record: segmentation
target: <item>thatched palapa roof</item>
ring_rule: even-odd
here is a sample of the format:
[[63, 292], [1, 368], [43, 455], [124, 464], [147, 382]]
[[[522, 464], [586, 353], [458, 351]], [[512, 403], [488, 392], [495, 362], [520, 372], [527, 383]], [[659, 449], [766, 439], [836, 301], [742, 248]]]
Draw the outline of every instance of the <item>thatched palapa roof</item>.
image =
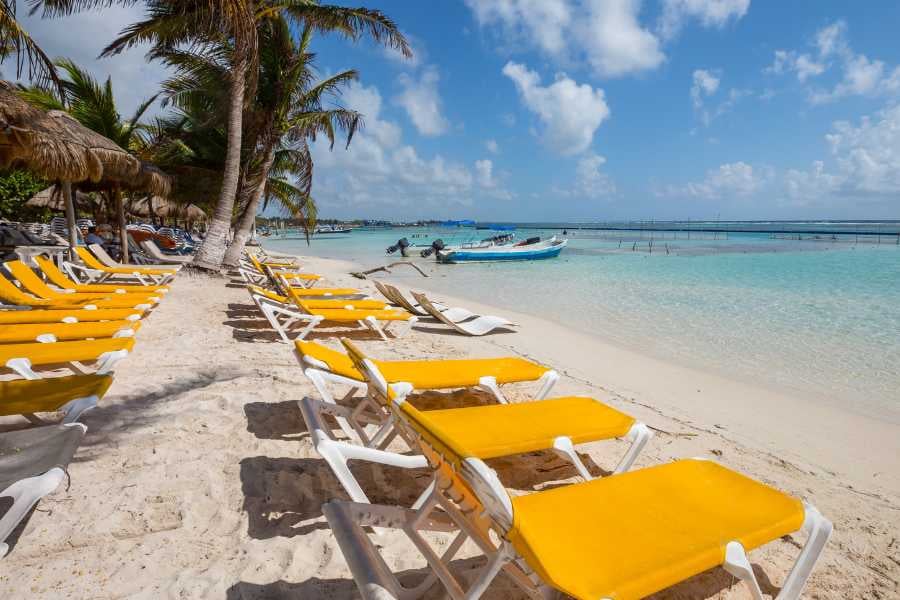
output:
[[16, 94], [12, 85], [0, 80], [0, 167], [21, 167], [39, 174], [48, 179], [73, 182], [90, 181], [96, 182], [104, 178], [126, 181], [135, 178], [140, 171], [140, 162], [123, 149], [107, 138], [83, 126], [66, 113], [59, 111], [45, 112], [32, 106]]

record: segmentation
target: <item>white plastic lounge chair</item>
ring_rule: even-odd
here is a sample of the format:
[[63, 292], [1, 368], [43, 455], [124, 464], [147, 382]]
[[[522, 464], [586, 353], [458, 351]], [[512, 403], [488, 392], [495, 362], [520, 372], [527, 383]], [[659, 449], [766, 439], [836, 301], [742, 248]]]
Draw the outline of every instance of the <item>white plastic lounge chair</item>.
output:
[[[420, 306], [408, 300], [399, 289], [392, 285], [375, 281], [376, 288], [395, 305], [417, 316], [430, 316], [430, 314]], [[436, 303], [432, 303], [435, 309], [440, 311], [443, 317], [455, 323], [459, 323], [473, 318], [479, 316], [466, 309], [458, 307], [449, 307]]]
[[480, 336], [485, 335], [499, 329], [508, 329], [515, 326], [515, 324], [502, 317], [492, 316], [477, 316], [473, 319], [465, 322], [457, 323], [448, 318], [432, 304], [424, 294], [411, 292], [421, 308], [441, 323], [446, 325], [458, 333], [469, 336]]
[[144, 240], [139, 243], [142, 250], [146, 253], [148, 257], [160, 264], [185, 264], [193, 261], [193, 255], [168, 255], [161, 252], [156, 244], [150, 240]]
[[[412, 509], [334, 501], [322, 507], [364, 600], [408, 600], [423, 596], [438, 580], [452, 599], [478, 600], [502, 570], [531, 598], [548, 598], [561, 593], [580, 600], [605, 600], [646, 597], [719, 565], [746, 584], [754, 600], [764, 599], [746, 552], [801, 530], [809, 535], [777, 599], [797, 600], [830, 535], [833, 526], [814, 507], [708, 460], [689, 459], [514, 497], [507, 492], [494, 471], [466, 445], [466, 441], [443, 429], [429, 414], [400, 406], [393, 410], [401, 427], [417, 440], [436, 478], [427, 498]], [[430, 574], [415, 588], [406, 588], [393, 575], [365, 530], [366, 525], [402, 529], [431, 566]], [[448, 567], [457, 552], [469, 537], [488, 559], [469, 585]], [[421, 531], [440, 531], [457, 534], [439, 557]]]
[[[0, 433], [0, 499], [7, 498], [12, 499], [12, 504], [0, 517], [0, 558], [10, 551], [6, 540], [40, 499], [55, 490], [65, 478], [65, 470], [76, 451], [86, 431], [86, 427], [78, 422], [61, 425], [52, 425], [4, 433]], [[6, 505], [1, 500], [0, 506]]]

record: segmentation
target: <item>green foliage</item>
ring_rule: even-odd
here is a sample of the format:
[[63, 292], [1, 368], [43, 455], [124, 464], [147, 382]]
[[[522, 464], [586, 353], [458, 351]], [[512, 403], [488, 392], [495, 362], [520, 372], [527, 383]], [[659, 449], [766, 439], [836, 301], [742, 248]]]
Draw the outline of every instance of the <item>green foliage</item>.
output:
[[47, 182], [27, 171], [15, 170], [13, 171], [0, 171], [0, 218], [15, 221], [38, 221], [47, 219], [51, 211], [45, 208], [37, 207], [28, 207], [24, 204], [35, 194], [48, 186]]

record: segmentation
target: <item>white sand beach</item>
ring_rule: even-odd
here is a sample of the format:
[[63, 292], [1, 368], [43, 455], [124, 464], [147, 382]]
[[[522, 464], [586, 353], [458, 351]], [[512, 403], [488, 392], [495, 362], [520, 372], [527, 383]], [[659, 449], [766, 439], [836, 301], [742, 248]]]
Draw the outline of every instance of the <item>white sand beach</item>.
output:
[[[239, 282], [184, 273], [175, 280], [171, 293], [140, 329], [134, 354], [118, 365], [114, 385], [99, 407], [82, 417], [89, 431], [69, 470], [71, 483], [42, 500], [0, 566], [0, 598], [212, 598], [226, 600], [348, 599], [358, 597], [352, 577], [321, 513], [320, 505], [332, 498], [346, 498], [328, 468], [311, 447], [295, 400], [316, 393], [301, 373], [290, 345], [279, 343]], [[657, 432], [634, 468], [691, 456], [711, 458], [812, 503], [835, 524], [834, 534], [809, 583], [805, 598], [896, 598], [900, 593], [900, 431], [897, 426], [636, 354], [540, 319], [441, 295], [444, 302], [507, 317], [519, 324], [517, 331], [474, 339], [451, 335], [425, 325], [399, 340], [385, 342], [353, 335], [374, 356], [403, 358], [522, 355], [550, 365], [564, 375], [553, 394], [593, 395], [649, 424]], [[357, 470], [374, 502], [411, 502], [428, 480], [428, 474], [362, 465]], [[571, 468], [554, 456], [542, 454], [501, 461], [502, 478], [524, 489], [574, 477]], [[799, 550], [798, 540], [786, 537], [750, 554], [765, 594], [775, 594]], [[749, 593], [718, 568], [658, 594], [657, 598], [749, 599]], [[398, 533], [384, 538], [384, 552], [395, 572], [415, 572], [424, 565], [411, 543]], [[324, 274], [331, 285], [373, 287], [348, 275], [349, 264], [321, 259], [303, 259], [310, 271]], [[609, 468], [624, 446], [606, 442], [583, 447], [598, 468]], [[485, 598], [525, 598], [501, 575]], [[333, 346], [332, 331], [310, 336]], [[424, 278], [416, 289], [429, 289]]]

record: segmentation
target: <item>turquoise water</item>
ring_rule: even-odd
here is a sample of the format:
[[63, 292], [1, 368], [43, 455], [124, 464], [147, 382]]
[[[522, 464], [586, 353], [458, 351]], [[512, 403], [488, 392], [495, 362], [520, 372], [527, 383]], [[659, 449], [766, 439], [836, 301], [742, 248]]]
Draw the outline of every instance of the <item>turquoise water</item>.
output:
[[[560, 258], [548, 261], [499, 264], [438, 265], [420, 260], [433, 274], [427, 283], [428, 288], [543, 317], [646, 354], [835, 403], [855, 411], [900, 422], [900, 247], [896, 243], [862, 244], [780, 240], [749, 234], [685, 239], [657, 233], [650, 254], [648, 234], [616, 232], [612, 234], [577, 232]], [[400, 259], [385, 256], [384, 249], [399, 238], [425, 230], [391, 229], [314, 238], [311, 246], [300, 240], [265, 240], [265, 245], [273, 250], [351, 260], [367, 268]], [[422, 279], [410, 269], [398, 268], [393, 275], [414, 285]], [[519, 238], [537, 233], [520, 230]]]

